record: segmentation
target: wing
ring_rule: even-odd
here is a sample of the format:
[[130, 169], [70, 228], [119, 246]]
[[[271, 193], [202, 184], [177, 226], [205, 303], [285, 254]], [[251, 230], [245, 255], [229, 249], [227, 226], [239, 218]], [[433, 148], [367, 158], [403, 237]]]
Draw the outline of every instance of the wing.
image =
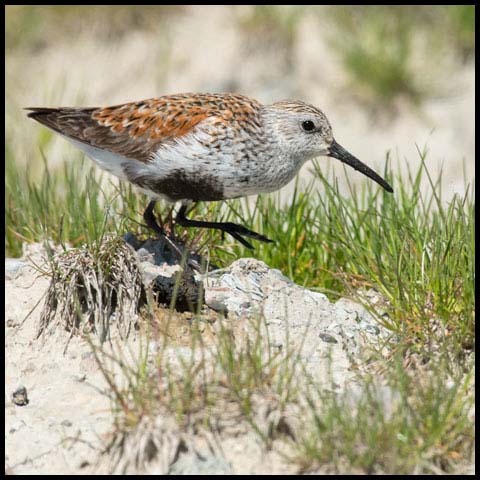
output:
[[95, 108], [28, 108], [29, 112], [28, 116], [57, 132], [79, 142], [148, 164], [159, 147], [188, 134], [201, 122], [210, 117], [215, 117], [222, 123], [242, 121], [255, 118], [261, 105], [253, 99], [235, 94], [179, 94], [123, 104], [118, 106]]

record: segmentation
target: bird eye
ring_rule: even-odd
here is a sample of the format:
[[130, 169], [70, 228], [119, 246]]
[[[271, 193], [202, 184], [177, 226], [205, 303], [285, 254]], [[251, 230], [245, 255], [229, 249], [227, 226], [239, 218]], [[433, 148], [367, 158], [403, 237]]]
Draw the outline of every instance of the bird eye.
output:
[[302, 127], [304, 131], [310, 132], [314, 130], [315, 129], [315, 125], [312, 120], [308, 120], [303, 122], [302, 123]]

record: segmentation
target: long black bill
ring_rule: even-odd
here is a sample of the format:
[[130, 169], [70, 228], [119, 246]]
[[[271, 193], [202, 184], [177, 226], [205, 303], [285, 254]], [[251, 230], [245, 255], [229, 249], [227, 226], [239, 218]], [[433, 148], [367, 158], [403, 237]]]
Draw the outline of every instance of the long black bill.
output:
[[370, 168], [348, 152], [340, 145], [334, 140], [330, 147], [330, 150], [328, 156], [338, 159], [362, 173], [376, 182], [389, 192], [393, 192], [392, 188], [386, 181]]

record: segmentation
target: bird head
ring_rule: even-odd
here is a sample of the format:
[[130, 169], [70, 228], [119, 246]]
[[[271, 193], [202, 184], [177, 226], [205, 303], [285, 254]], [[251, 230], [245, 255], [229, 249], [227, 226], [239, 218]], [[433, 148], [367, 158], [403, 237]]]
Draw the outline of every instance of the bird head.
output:
[[302, 164], [307, 160], [320, 156], [329, 156], [337, 159], [362, 173], [376, 182], [389, 192], [393, 192], [392, 187], [381, 177], [369, 167], [347, 151], [333, 137], [331, 125], [323, 112], [315, 107], [300, 101], [281, 101], [268, 106], [265, 110], [269, 126], [281, 149]]

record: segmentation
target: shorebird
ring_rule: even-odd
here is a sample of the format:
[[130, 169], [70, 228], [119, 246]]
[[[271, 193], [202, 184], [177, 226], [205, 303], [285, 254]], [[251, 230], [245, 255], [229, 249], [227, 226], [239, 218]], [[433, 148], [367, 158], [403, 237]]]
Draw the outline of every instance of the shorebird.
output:
[[226, 223], [191, 220], [184, 215], [190, 202], [217, 201], [274, 191], [291, 181], [305, 162], [319, 156], [329, 156], [340, 160], [372, 179], [389, 192], [393, 191], [390, 185], [370, 168], [348, 152], [335, 141], [329, 121], [321, 110], [301, 101], [281, 101], [266, 106], [254, 99], [238, 94], [206, 94], [190, 93], [171, 95], [108, 107], [72, 108], [27, 108], [29, 117], [60, 134], [91, 158], [103, 169], [137, 186], [151, 198], [143, 216], [147, 225], [159, 234], [165, 235], [154, 216], [154, 207], [158, 199], [182, 203], [175, 220], [181, 226], [219, 229], [229, 234], [248, 248], [253, 248], [244, 236], [268, 243], [272, 240], [241, 225]]

